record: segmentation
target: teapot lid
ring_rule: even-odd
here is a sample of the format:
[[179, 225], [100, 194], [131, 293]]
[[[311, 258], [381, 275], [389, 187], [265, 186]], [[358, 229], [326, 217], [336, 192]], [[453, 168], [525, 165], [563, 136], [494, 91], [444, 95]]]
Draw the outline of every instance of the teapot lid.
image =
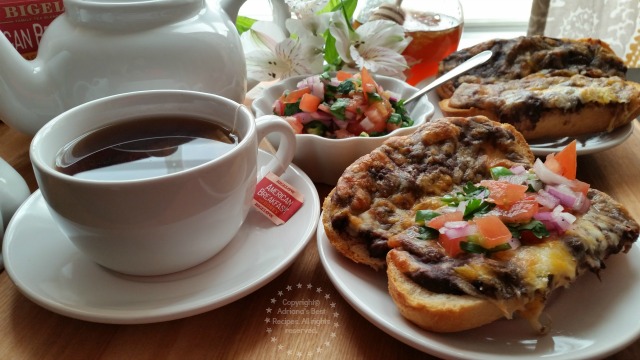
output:
[[125, 30], [131, 27], [138, 28], [148, 28], [173, 22], [193, 16], [205, 7], [205, 0], [120, 0], [116, 2], [109, 0], [64, 0], [66, 17], [72, 22], [84, 26], [98, 28], [120, 30]]

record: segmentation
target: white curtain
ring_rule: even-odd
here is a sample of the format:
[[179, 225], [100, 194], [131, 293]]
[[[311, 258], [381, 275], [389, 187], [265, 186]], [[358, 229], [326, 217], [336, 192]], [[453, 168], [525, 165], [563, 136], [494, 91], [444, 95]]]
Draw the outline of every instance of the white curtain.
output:
[[631, 68], [640, 68], [640, 0], [534, 0], [529, 27], [529, 34], [541, 34], [553, 37], [577, 38], [588, 37], [598, 38], [607, 42], [616, 53], [624, 60], [626, 65]]

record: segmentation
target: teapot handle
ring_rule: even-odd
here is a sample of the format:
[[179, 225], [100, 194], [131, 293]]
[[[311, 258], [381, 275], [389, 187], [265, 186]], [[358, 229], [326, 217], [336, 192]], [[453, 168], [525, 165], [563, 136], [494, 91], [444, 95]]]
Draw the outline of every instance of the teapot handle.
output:
[[[282, 0], [268, 0], [271, 4], [272, 8], [273, 22], [279, 26], [287, 34], [285, 23], [286, 19], [290, 18], [291, 14], [288, 5]], [[221, 6], [230, 18], [232, 22], [236, 23], [235, 22], [239, 12], [240, 7], [243, 5], [246, 0], [219, 0]]]

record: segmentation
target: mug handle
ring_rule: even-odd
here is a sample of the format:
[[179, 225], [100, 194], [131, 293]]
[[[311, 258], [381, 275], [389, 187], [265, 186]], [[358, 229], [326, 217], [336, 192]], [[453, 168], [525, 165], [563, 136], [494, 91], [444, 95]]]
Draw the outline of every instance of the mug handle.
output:
[[256, 125], [258, 144], [270, 133], [278, 133], [280, 136], [280, 143], [274, 158], [267, 164], [261, 167], [258, 175], [260, 179], [270, 172], [278, 176], [282, 175], [291, 163], [295, 154], [296, 148], [296, 141], [295, 134], [289, 124], [279, 116], [273, 115], [265, 115], [256, 119]]

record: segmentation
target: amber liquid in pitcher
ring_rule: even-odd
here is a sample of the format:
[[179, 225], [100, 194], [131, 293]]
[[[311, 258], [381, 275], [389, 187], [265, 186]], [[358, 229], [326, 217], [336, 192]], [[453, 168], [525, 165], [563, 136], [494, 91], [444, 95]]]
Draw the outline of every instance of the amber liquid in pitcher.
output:
[[460, 20], [449, 16], [431, 13], [422, 13], [406, 11], [406, 19], [404, 25], [406, 34], [413, 39], [403, 53], [410, 68], [405, 73], [407, 76], [407, 83], [414, 85], [427, 78], [436, 75], [438, 67], [440, 61], [453, 52], [457, 50], [461, 36], [463, 24]]

